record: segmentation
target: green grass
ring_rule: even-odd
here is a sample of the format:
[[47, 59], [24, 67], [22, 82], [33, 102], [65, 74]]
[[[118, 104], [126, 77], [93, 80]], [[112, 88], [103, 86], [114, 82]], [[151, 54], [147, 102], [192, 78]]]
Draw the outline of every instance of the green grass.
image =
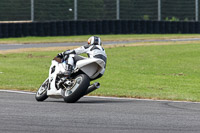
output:
[[[179, 100], [200, 101], [200, 61], [199, 63], [200, 55], [200, 44], [185, 44], [183, 45], [174, 45], [152, 46], [128, 47], [123, 47], [107, 48], [106, 50], [108, 57], [108, 61], [105, 74], [102, 78], [98, 80], [101, 84], [101, 88], [93, 92], [92, 95], [116, 96], [123, 97], [132, 97], [143, 98], [160, 99]], [[36, 90], [48, 75], [48, 70], [51, 63], [51, 59], [60, 51], [55, 51], [51, 52], [37, 52], [13, 54], [0, 55], [0, 73], [0, 84], [0, 89], [19, 89], [36, 91]]]
[[106, 50], [111, 55], [107, 56], [110, 58], [108, 62], [107, 72], [103, 80], [102, 78], [103, 86], [105, 86], [105, 90], [100, 90], [94, 93], [97, 94], [102, 93], [105, 95], [133, 97], [138, 97], [160, 99], [186, 100], [195, 101], [200, 101], [200, 77], [199, 79], [200, 71], [200, 64], [199, 59], [200, 55], [199, 51], [200, 49], [200, 45], [184, 45], [162, 46], [154, 46], [132, 47], [126, 47], [111, 49]]
[[[1, 38], [0, 40], [0, 44], [18, 44], [35, 43], [50, 43], [54, 42], [55, 43], [72, 42], [86, 42], [90, 35], [84, 35], [80, 36], [69, 36], [51, 37], [30, 37], [12, 38]], [[135, 34], [130, 34], [126, 35], [96, 35], [99, 36], [105, 41], [115, 41], [132, 40], [138, 40], [155, 39], [162, 39], [179, 38], [200, 38], [200, 35], [198, 34], [139, 34], [141, 35]]]

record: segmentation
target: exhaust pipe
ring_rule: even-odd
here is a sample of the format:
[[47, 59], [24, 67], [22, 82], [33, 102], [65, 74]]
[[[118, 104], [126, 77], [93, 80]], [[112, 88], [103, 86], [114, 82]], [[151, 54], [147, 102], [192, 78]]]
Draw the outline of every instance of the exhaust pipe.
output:
[[100, 83], [96, 82], [95, 83], [89, 86], [85, 94], [86, 95], [99, 88], [100, 87]]

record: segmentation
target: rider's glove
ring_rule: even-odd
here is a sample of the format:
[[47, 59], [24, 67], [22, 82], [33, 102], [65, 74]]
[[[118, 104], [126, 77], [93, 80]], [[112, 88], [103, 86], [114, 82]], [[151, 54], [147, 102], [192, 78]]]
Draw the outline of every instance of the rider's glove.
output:
[[64, 57], [63, 52], [61, 54], [60, 52], [57, 56], [57, 57], [62, 59]]
[[75, 51], [73, 50], [68, 50], [64, 52], [63, 53], [64, 57], [66, 55], [72, 54], [75, 54]]
[[65, 56], [64, 54], [63, 60], [67, 60], [69, 55], [67, 53]]
[[68, 50], [64, 52], [63, 53], [63, 57], [64, 55], [63, 59], [66, 60], [67, 60], [70, 54], [75, 54], [74, 50]]
[[70, 53], [71, 54], [75, 54], [75, 51], [73, 50], [68, 50], [64, 52], [58, 54], [57, 57], [63, 59], [63, 58], [67, 59]]

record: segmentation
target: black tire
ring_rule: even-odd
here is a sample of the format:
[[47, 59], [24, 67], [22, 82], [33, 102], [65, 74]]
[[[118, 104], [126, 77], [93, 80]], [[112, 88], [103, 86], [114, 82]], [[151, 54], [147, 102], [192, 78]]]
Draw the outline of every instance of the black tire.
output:
[[43, 101], [47, 99], [48, 98], [47, 94], [47, 90], [49, 86], [49, 82], [48, 77], [39, 88], [35, 95], [35, 99], [38, 101]]
[[85, 93], [89, 86], [90, 82], [90, 80], [88, 76], [84, 74], [81, 74], [79, 75], [74, 78], [76, 82], [72, 89], [71, 88], [70, 92], [66, 90], [64, 93], [64, 101], [68, 103], [74, 103], [79, 100], [82, 96], [84, 96]]

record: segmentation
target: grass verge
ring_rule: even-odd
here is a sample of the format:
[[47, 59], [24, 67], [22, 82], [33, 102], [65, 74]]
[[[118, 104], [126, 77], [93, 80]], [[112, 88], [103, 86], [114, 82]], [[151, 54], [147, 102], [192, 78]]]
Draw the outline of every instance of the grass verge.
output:
[[[86, 42], [87, 40], [91, 35], [82, 35], [80, 36], [68, 36], [50, 37], [30, 37], [12, 38], [1, 38], [0, 40], [0, 44], [18, 44], [35, 43], [56, 43], [73, 42]], [[130, 34], [126, 35], [96, 35], [99, 36], [105, 41], [123, 41], [140, 40], [152, 40], [169, 39], [179, 39], [184, 38], [182, 39], [191, 38], [200, 38], [200, 35], [198, 34], [139, 34], [141, 35], [135, 34]]]
[[[147, 46], [133, 47], [125, 45], [118, 47], [107, 47], [106, 50], [108, 57], [108, 63], [104, 77], [98, 80], [102, 85], [100, 89], [92, 93], [92, 95], [114, 96], [125, 97], [147, 98], [154, 99], [184, 100], [193, 101], [200, 101], [200, 77], [199, 79], [200, 71], [200, 65], [199, 61], [200, 55], [200, 48], [199, 44], [191, 44], [175, 45], [159, 45]], [[60, 50], [58, 51], [46, 51], [14, 53], [4, 54], [0, 54], [0, 89], [12, 89], [36, 91], [39, 86], [48, 75], [48, 70], [52, 59]]]

